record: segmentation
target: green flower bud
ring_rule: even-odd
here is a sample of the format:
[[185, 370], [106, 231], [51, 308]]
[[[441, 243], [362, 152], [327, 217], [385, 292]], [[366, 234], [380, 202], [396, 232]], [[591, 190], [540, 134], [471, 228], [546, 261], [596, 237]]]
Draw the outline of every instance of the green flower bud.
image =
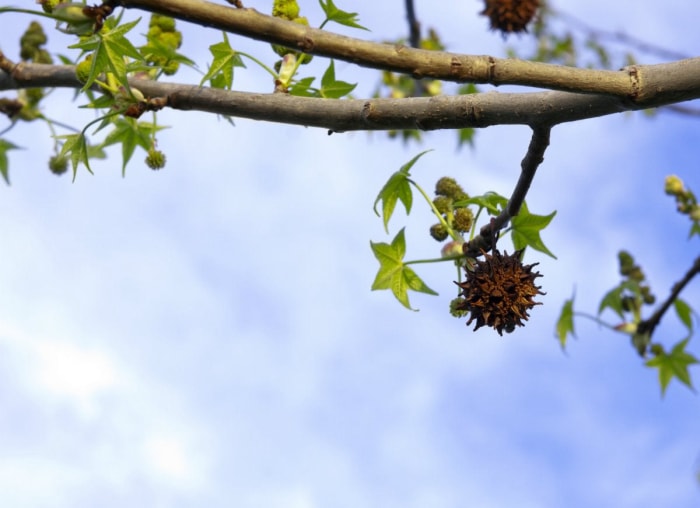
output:
[[274, 0], [272, 14], [273, 16], [278, 17], [289, 20], [293, 20], [299, 17], [300, 8], [296, 0]]
[[76, 65], [76, 76], [79, 81], [83, 83], [87, 82], [88, 78], [89, 78], [92, 66], [92, 53], [87, 55], [87, 57]]
[[675, 175], [668, 175], [665, 180], [665, 193], [671, 195], [679, 195], [685, 193], [684, 185], [683, 181], [679, 177]]
[[445, 214], [451, 211], [452, 207], [452, 200], [445, 196], [438, 196], [433, 199], [433, 203], [436, 208], [441, 214]]
[[451, 198], [456, 201], [462, 199], [466, 199], [467, 195], [463, 190], [461, 186], [457, 183], [455, 179], [448, 177], [441, 177], [436, 184], [435, 195], [444, 196]]
[[664, 350], [662, 345], [657, 343], [653, 343], [650, 349], [652, 354], [655, 356], [663, 355], [664, 354]]
[[472, 226], [473, 222], [473, 215], [472, 211], [468, 208], [459, 208], [454, 211], [454, 223], [453, 225], [456, 230], [460, 232], [466, 232], [470, 230]]
[[689, 214], [689, 216], [693, 221], [700, 222], [700, 205], [696, 204], [692, 208]]
[[160, 28], [164, 32], [174, 32], [176, 23], [174, 18], [157, 14], [152, 14], [149, 23], [149, 27], [156, 27]]
[[462, 318], [466, 316], [470, 311], [466, 310], [467, 304], [466, 299], [459, 297], [454, 299], [450, 303], [450, 314], [457, 318]]
[[442, 223], [438, 223], [431, 226], [430, 230], [430, 234], [436, 241], [440, 242], [445, 240], [448, 236], [448, 232]]
[[146, 163], [151, 169], [156, 170], [162, 169], [166, 163], [166, 158], [165, 154], [161, 151], [151, 148], [148, 152], [148, 154], [145, 160]]
[[49, 168], [52, 173], [56, 175], [62, 175], [67, 171], [68, 167], [68, 161], [67, 157], [60, 155], [53, 155], [49, 160]]

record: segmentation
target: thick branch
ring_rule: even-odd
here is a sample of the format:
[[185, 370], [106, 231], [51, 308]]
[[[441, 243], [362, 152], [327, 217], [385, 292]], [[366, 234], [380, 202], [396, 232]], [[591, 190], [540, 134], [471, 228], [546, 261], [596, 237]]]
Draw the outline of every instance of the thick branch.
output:
[[483, 251], [487, 251], [494, 247], [492, 238], [514, 217], [518, 214], [535, 175], [537, 169], [544, 159], [544, 154], [550, 142], [550, 127], [534, 127], [532, 137], [526, 154], [521, 163], [521, 173], [518, 181], [504, 210], [481, 229], [479, 234], [463, 246], [463, 251], [467, 257], [476, 257]]
[[637, 329], [639, 334], [647, 334], [651, 337], [656, 327], [660, 322], [663, 316], [680, 294], [683, 289], [692, 279], [696, 275], [700, 272], [700, 257], [698, 257], [683, 278], [673, 286], [672, 290], [669, 296], [650, 317], [649, 319], [640, 322]]
[[[251, 8], [239, 9], [200, 0], [113, 0], [115, 5], [155, 12], [198, 24], [259, 40], [283, 45], [312, 54], [335, 58], [363, 66], [409, 74], [417, 78], [430, 78], [459, 82], [489, 83], [494, 85], [515, 84], [557, 90], [615, 95], [637, 101], [646, 101], [648, 93], [655, 94], [660, 77], [666, 92], [682, 95], [700, 85], [700, 58], [689, 59], [675, 64], [660, 64], [655, 75], [646, 75], [652, 67], [634, 66], [618, 71], [584, 69], [511, 59], [499, 59], [488, 56], [477, 56], [422, 50], [399, 45], [382, 44], [339, 35], [259, 13]], [[664, 75], [664, 71], [673, 73], [673, 77]]]
[[[647, 100], [633, 103], [622, 98], [560, 92], [514, 93], [488, 93], [425, 98], [337, 100], [297, 97], [280, 94], [262, 94], [238, 92], [187, 85], [132, 79], [130, 84], [149, 98], [167, 98], [167, 106], [181, 110], [194, 110], [251, 119], [318, 127], [334, 131], [418, 129], [425, 130], [450, 129], [510, 124], [537, 126], [548, 126], [621, 112], [661, 106], [684, 100], [700, 98], [700, 80], [696, 90], [680, 95], [660, 84], [656, 94], [647, 96]], [[0, 90], [37, 87], [58, 87], [81, 88], [82, 84], [76, 79], [74, 67], [21, 63], [4, 71], [0, 67]]]

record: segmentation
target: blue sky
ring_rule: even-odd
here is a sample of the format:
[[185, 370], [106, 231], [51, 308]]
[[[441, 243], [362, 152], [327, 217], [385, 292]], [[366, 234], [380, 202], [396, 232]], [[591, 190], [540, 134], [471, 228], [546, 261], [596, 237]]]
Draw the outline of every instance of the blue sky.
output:
[[[645, 270], [658, 297], [662, 299], [698, 254], [697, 239], [686, 241], [689, 224], [663, 192], [663, 177], [674, 172], [700, 193], [698, 121], [666, 113], [651, 118], [625, 114], [558, 127], [527, 200], [532, 213], [558, 213], [542, 237], [559, 260], [529, 251], [526, 262], [540, 262], [544, 295], [526, 327], [502, 338], [490, 330], [472, 331], [445, 311], [453, 293], [454, 270], [447, 265], [420, 267], [419, 273], [440, 296], [411, 295], [418, 312], [405, 311], [388, 293], [369, 291], [377, 267], [368, 241], [389, 241], [371, 207], [387, 177], [422, 149], [433, 148], [413, 169], [414, 178], [429, 189], [441, 175], [455, 176], [472, 195], [492, 190], [509, 195], [530, 135], [525, 127], [493, 127], [478, 133], [475, 150], [456, 151], [453, 132], [431, 133], [421, 146], [404, 146], [377, 132], [327, 136], [325, 131], [238, 120], [234, 128], [210, 115], [164, 111], [161, 122], [173, 126], [158, 138], [169, 165], [153, 173], [136, 159], [122, 179], [118, 152], [75, 179], [53, 177], [45, 167], [52, 145], [42, 125], [19, 125], [7, 137], [26, 149], [10, 153], [12, 187], [0, 188], [0, 233], [3, 239], [0, 272], [0, 496], [5, 507], [91, 506], [382, 507], [696, 507], [700, 498], [696, 474], [700, 457], [698, 397], [674, 381], [662, 401], [654, 372], [644, 368], [626, 338], [578, 320], [577, 338], [563, 355], [552, 332], [562, 301], [576, 291], [577, 309], [594, 312], [602, 294], [618, 282], [616, 252], [627, 247]], [[690, 2], [637, 3], [633, 13], [611, 2], [589, 2], [585, 8], [561, 1], [557, 5], [604, 28], [626, 30], [658, 44], [694, 53], [699, 44]], [[425, 26], [438, 26], [450, 50], [502, 55], [502, 38], [485, 30], [479, 2], [463, 2], [451, 9], [416, 2]], [[412, 217], [397, 213], [390, 224], [392, 235], [405, 224], [410, 258], [435, 257], [441, 247], [424, 234], [433, 220], [417, 197]], [[378, 41], [405, 33], [400, 2], [353, 6]], [[47, 114], [67, 121], [77, 117], [70, 93], [57, 93]], [[268, 90], [265, 74], [252, 68], [235, 76], [240, 89]], [[210, 40], [185, 33], [184, 51], [201, 62]], [[683, 337], [683, 331], [669, 314], [657, 333], [670, 344]], [[370, 96], [376, 83], [373, 71], [362, 71], [357, 96]], [[271, 56], [266, 45], [231, 38], [235, 48]], [[359, 76], [352, 65], [337, 63], [338, 78], [353, 81]], [[695, 280], [682, 296], [693, 305], [700, 301], [700, 287]], [[312, 20], [320, 15], [315, 1], [301, 5]], [[15, 15], [11, 29], [20, 32], [27, 20]], [[3, 35], [2, 50], [12, 55], [12, 42]]]

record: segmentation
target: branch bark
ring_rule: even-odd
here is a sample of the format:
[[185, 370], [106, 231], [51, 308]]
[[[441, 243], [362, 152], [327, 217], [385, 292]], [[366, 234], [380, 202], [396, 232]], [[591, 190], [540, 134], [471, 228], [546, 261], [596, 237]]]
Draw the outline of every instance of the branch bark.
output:
[[[700, 98], [700, 76], [695, 89], [680, 94], [659, 82], [655, 94], [645, 94], [646, 99], [633, 102], [621, 97], [562, 92], [499, 93], [495, 92], [454, 96], [439, 96], [427, 98], [381, 99], [347, 99], [340, 100], [297, 97], [280, 94], [268, 94], [239, 92], [188, 85], [146, 80], [132, 79], [129, 84], [149, 98], [166, 98], [168, 107], [180, 110], [194, 110], [243, 118], [324, 128], [336, 132], [363, 130], [387, 130], [410, 129], [431, 130], [473, 127], [480, 128], [497, 125], [549, 126], [622, 112], [663, 106], [685, 100]], [[2, 66], [0, 70], [0, 90], [39, 87], [65, 87], [79, 89], [83, 85], [76, 79], [74, 66], [20, 63]]]
[[661, 90], [683, 96], [700, 87], [700, 57], [654, 66], [631, 66], [618, 71], [584, 69], [518, 60], [423, 50], [400, 45], [382, 44], [339, 35], [325, 30], [316, 29], [260, 13], [250, 8], [239, 9], [200, 0], [113, 0], [112, 4], [131, 9], [139, 9], [170, 16], [181, 20], [267, 42], [283, 45], [309, 53], [338, 59], [368, 67], [409, 74], [418, 79], [429, 78], [459, 82], [488, 83], [495, 85], [514, 84], [554, 90], [613, 95], [627, 98], [634, 102], [644, 102]]

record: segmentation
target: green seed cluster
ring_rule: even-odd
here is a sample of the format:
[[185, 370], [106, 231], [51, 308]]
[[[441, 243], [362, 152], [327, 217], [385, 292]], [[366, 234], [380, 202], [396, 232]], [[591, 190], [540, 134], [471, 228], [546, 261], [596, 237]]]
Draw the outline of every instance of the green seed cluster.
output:
[[[445, 222], [452, 230], [461, 233], [469, 232], [473, 224], [473, 213], [467, 206], [459, 203], [469, 198], [468, 195], [456, 181], [455, 179], [448, 177], [441, 177], [436, 184], [435, 191], [436, 197], [433, 199], [433, 203], [438, 212], [442, 215]], [[443, 241], [448, 237], [449, 231], [441, 221], [431, 226], [430, 231], [431, 236], [437, 241]]]
[[148, 152], [147, 156], [145, 161], [149, 168], [153, 170], [159, 170], [163, 168], [166, 163], [166, 158], [165, 154], [161, 151], [154, 148], [151, 148]]
[[[620, 274], [627, 280], [636, 283], [639, 288], [642, 303], [652, 305], [655, 301], [655, 297], [652, 293], [648, 285], [644, 284], [645, 276], [640, 266], [636, 264], [632, 255], [628, 252], [623, 250], [618, 253], [618, 257], [620, 268]], [[622, 302], [623, 310], [630, 312], [638, 310], [641, 304], [634, 295], [626, 294], [622, 296]]]
[[154, 66], [162, 69], [164, 74], [169, 75], [175, 74], [179, 68], [180, 62], [175, 58], [177, 54], [176, 51], [182, 44], [182, 33], [176, 29], [175, 21], [173, 18], [157, 14], [153, 14], [150, 19], [146, 45], [141, 48], [144, 57], [147, 62]]
[[690, 219], [696, 222], [700, 222], [700, 206], [697, 201], [697, 199], [693, 192], [685, 188], [683, 181], [677, 175], [669, 175], [665, 181], [665, 193], [675, 197], [678, 212], [682, 214], [688, 215]]
[[48, 52], [41, 47], [47, 43], [47, 37], [43, 30], [42, 25], [35, 21], [32, 21], [29, 26], [20, 39], [20, 56], [23, 61], [30, 61], [36, 63], [50, 64], [54, 61]]

